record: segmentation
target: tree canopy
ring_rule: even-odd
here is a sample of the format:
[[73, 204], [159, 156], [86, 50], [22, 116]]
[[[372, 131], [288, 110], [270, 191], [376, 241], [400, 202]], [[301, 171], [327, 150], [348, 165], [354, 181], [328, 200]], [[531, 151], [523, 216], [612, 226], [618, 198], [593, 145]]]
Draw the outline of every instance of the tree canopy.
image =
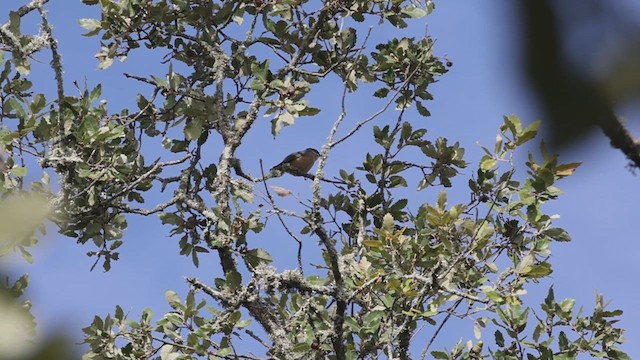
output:
[[[267, 359], [363, 359], [367, 358], [508, 359], [572, 359], [582, 354], [600, 358], [624, 359], [622, 329], [615, 326], [622, 311], [607, 309], [600, 294], [592, 310], [575, 309], [574, 299], [556, 299], [552, 287], [541, 305], [525, 304], [527, 289], [552, 273], [550, 243], [570, 241], [570, 236], [543, 207], [561, 196], [557, 181], [572, 174], [579, 163], [563, 163], [536, 138], [540, 121], [523, 124], [516, 115], [505, 116], [495, 141], [476, 165], [465, 162], [463, 146], [454, 140], [431, 135], [422, 120], [429, 116], [430, 86], [446, 73], [451, 61], [438, 55], [434, 39], [403, 36], [408, 23], [426, 17], [435, 9], [432, 1], [363, 0], [339, 1], [82, 0], [100, 10], [100, 18], [79, 20], [87, 35], [96, 39], [98, 67], [105, 70], [141, 51], [158, 55], [166, 68], [166, 74], [123, 74], [142, 89], [135, 99], [136, 107], [116, 109], [102, 97], [102, 85], [68, 84], [44, 0], [34, 0], [10, 13], [8, 24], [0, 26], [2, 72], [0, 76], [3, 211], [4, 229], [18, 223], [17, 216], [33, 219], [6, 236], [2, 254], [18, 249], [30, 261], [29, 248], [47, 228], [41, 225], [45, 218], [63, 235], [75, 239], [105, 272], [117, 265], [129, 221], [154, 215], [197, 268], [205, 254], [217, 254], [220, 276], [214, 279], [186, 278], [191, 290], [184, 294], [166, 291], [170, 312], [127, 314], [119, 304], [112, 314], [99, 314], [83, 329], [88, 350], [84, 359]], [[278, 137], [285, 126], [305, 126], [298, 119], [314, 116], [331, 124], [314, 173], [250, 172], [236, 153], [262, 116], [271, 120], [271, 131], [262, 138]], [[360, 166], [329, 173], [325, 170], [335, 149], [364, 133], [370, 144], [362, 148]], [[295, 176], [311, 185], [311, 193], [290, 208], [282, 206], [277, 197], [295, 197], [289, 190], [270, 183], [278, 176]], [[29, 78], [34, 54], [49, 53], [56, 95], [46, 96], [39, 79]], [[258, 245], [263, 236], [297, 248], [296, 267], [278, 270], [278, 254]], [[455, 319], [472, 324], [474, 337], [447, 345], [437, 341]], [[359, 120], [350, 116], [349, 99], [357, 93], [371, 98], [370, 115]], [[328, 84], [336, 89], [338, 104], [312, 102], [312, 92]], [[21, 17], [37, 11], [42, 29], [36, 35], [21, 33]], [[13, 305], [18, 303], [29, 280], [26, 275], [5, 286]], [[531, 140], [541, 143], [525, 164], [517, 164], [513, 155]], [[466, 193], [464, 201], [452, 200], [451, 190]], [[43, 177], [29, 184], [26, 169]], [[329, 106], [338, 109], [334, 119], [324, 116]], [[377, 33], [383, 26], [395, 29], [392, 33]], [[25, 215], [34, 208], [49, 210]]]

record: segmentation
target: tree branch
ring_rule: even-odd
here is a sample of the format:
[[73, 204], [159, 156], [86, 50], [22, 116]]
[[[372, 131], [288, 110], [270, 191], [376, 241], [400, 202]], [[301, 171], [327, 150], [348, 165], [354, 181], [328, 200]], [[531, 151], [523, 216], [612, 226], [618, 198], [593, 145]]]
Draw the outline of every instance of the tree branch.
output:
[[612, 146], [622, 151], [630, 162], [630, 166], [634, 168], [640, 169], [640, 140], [632, 135], [626, 128], [620, 119], [613, 114], [611, 114], [601, 121], [600, 126], [605, 134], [609, 139]]

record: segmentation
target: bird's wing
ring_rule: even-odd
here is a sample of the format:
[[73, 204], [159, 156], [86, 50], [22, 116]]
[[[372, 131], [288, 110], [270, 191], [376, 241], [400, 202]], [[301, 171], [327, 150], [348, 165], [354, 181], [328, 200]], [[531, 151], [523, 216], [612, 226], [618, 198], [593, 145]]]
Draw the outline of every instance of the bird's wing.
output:
[[277, 169], [293, 161], [301, 156], [301, 154], [300, 152], [297, 152], [287, 155], [283, 161], [271, 168], [273, 169]]

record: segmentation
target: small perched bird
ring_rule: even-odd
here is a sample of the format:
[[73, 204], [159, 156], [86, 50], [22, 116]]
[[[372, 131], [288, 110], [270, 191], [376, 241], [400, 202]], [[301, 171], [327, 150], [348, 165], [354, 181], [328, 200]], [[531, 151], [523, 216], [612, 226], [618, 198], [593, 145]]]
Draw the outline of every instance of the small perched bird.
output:
[[286, 172], [294, 174], [307, 174], [315, 162], [320, 156], [320, 154], [317, 149], [311, 148], [307, 148], [307, 149], [289, 154], [284, 160], [277, 165], [271, 168], [271, 172], [276, 171]]

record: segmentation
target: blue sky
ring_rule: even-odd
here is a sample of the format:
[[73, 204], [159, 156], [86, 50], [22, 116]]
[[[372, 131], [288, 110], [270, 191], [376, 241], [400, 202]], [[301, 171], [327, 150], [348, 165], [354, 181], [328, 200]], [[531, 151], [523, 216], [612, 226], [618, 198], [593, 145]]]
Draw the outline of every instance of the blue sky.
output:
[[[627, 329], [628, 344], [623, 347], [633, 358], [640, 356], [639, 347], [632, 342], [640, 337], [640, 290], [635, 289], [640, 271], [640, 262], [636, 260], [640, 245], [636, 239], [640, 217], [635, 209], [639, 202], [638, 179], [625, 168], [626, 161], [622, 154], [609, 147], [607, 139], [599, 132], [595, 132], [580, 145], [560, 151], [562, 162], [584, 162], [574, 175], [558, 184], [566, 194], [546, 208], [547, 212], [561, 214], [557, 224], [567, 230], [573, 238], [573, 242], [553, 244], [554, 274], [524, 299], [533, 307], [545, 296], [548, 285], [554, 284], [556, 298], [573, 297], [587, 309], [593, 308], [595, 291], [602, 292], [613, 308], [625, 310], [621, 326]], [[433, 137], [442, 136], [461, 143], [467, 152], [466, 160], [472, 163], [463, 177], [468, 177], [481, 155], [479, 144], [492, 146], [503, 115], [516, 113], [525, 123], [544, 117], [518, 69], [518, 37], [513, 28], [518, 21], [507, 0], [489, 2], [439, 1], [434, 14], [411, 25], [412, 36], [421, 36], [425, 31], [436, 40], [436, 53], [453, 61], [454, 66], [430, 89], [435, 98], [427, 105], [433, 116], [421, 122]], [[185, 276], [196, 275], [208, 282], [220, 274], [213, 254], [202, 261], [200, 269], [194, 269], [189, 258], [178, 256], [177, 239], [167, 237], [168, 230], [153, 219], [131, 220], [121, 251], [121, 260], [114, 263], [111, 271], [105, 274], [99, 268], [89, 273], [93, 260], [84, 255], [92, 248], [77, 245], [74, 240], [50, 233], [34, 251], [35, 262], [32, 266], [13, 260], [14, 273], [29, 272], [31, 277], [29, 293], [40, 329], [45, 335], [61, 330], [67, 332], [74, 342], [82, 341], [80, 328], [89, 324], [93, 316], [111, 314], [118, 303], [135, 319], [145, 307], [150, 307], [158, 315], [167, 310], [164, 294], [168, 288], [186, 295]], [[154, 69], [148, 60], [135, 55], [105, 71], [99, 71], [93, 54], [99, 49], [98, 38], [84, 38], [76, 20], [85, 17], [99, 17], [96, 7], [85, 7], [77, 1], [53, 1], [47, 5], [63, 57], [68, 91], [72, 80], [91, 84], [104, 83], [103, 97], [108, 99], [110, 110], [133, 105], [135, 93], [148, 91], [120, 77], [122, 71], [148, 75]], [[289, 152], [310, 146], [320, 147], [332, 123], [304, 117], [293, 127], [284, 129], [282, 135], [274, 140], [268, 134], [270, 123], [265, 120], [252, 129], [249, 138], [256, 142], [240, 148], [238, 155], [249, 170], [256, 173], [259, 165], [256, 157], [261, 157], [268, 168]], [[338, 158], [329, 159], [327, 171], [356, 166], [359, 160], [345, 147]], [[302, 196], [310, 194], [309, 183], [297, 178], [287, 177], [274, 184], [289, 187]], [[325, 110], [322, 115], [334, 120], [336, 111], [329, 94], [312, 94], [314, 100]], [[631, 120], [638, 117], [638, 103], [621, 108], [620, 114], [628, 118], [630, 127], [640, 134], [640, 126]], [[34, 65], [34, 80], [48, 83], [47, 93], [53, 89], [52, 74]], [[369, 110], [364, 99], [353, 99], [354, 119]], [[0, 22], [6, 21], [8, 10], [15, 2], [1, 2], [0, 7]], [[295, 267], [295, 259], [275, 264], [280, 268]], [[525, 155], [522, 151], [518, 162], [524, 167]], [[469, 327], [466, 337], [473, 338]], [[163, 68], [157, 68], [156, 74], [162, 74]], [[637, 12], [638, 6], [628, 5]]]

